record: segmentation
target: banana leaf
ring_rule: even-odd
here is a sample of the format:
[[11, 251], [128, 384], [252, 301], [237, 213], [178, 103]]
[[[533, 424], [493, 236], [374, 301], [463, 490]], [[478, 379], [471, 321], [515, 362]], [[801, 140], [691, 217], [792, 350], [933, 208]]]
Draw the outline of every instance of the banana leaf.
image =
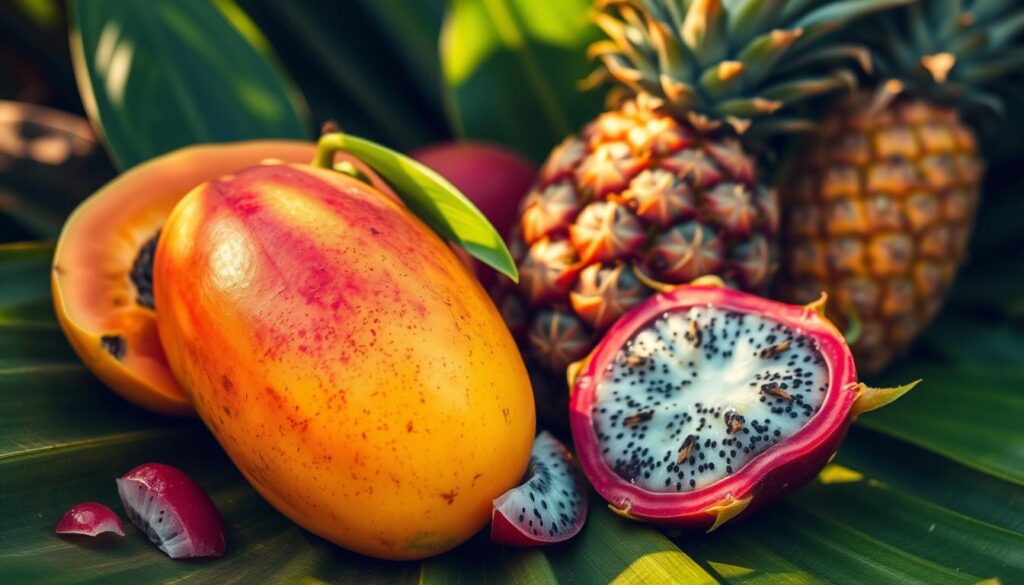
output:
[[311, 127], [302, 98], [271, 60], [256, 28], [229, 2], [210, 3], [205, 0], [80, 0], [75, 2], [72, 17], [71, 44], [77, 80], [89, 118], [101, 133], [114, 161], [124, 169], [160, 154], [198, 142], [219, 142], [259, 138], [308, 138]]
[[590, 21], [591, 0], [559, 0], [555, 2], [537, 2], [529, 0], [451, 0], [440, 45], [446, 86], [449, 120], [459, 135], [467, 139], [494, 141], [515, 148], [538, 161], [543, 160], [553, 146], [599, 113], [603, 95], [600, 91], [580, 92], [579, 84], [594, 68], [586, 58], [587, 46], [601, 35]]
[[[0, 583], [234, 582], [483, 583], [975, 583], [992, 578], [1008, 584], [1024, 581], [1024, 482], [1021, 471], [1024, 370], [1007, 365], [1023, 344], [1014, 327], [968, 329], [977, 347], [1002, 347], [996, 357], [979, 349], [965, 354], [947, 341], [974, 320], [1008, 314], [1013, 302], [982, 292], [1009, 280], [996, 255], [966, 268], [975, 292], [957, 290], [947, 313], [928, 333], [922, 348], [890, 374], [897, 381], [924, 375], [927, 383], [892, 407], [861, 418], [835, 460], [816, 481], [747, 520], [727, 525], [712, 534], [671, 533], [620, 518], [603, 508], [596, 493], [586, 529], [569, 543], [541, 549], [511, 549], [489, 543], [484, 533], [450, 553], [419, 562], [387, 563], [350, 553], [302, 530], [268, 506], [242, 478], [199, 422], [160, 418], [123, 402], [94, 379], [69, 348], [53, 316], [49, 293], [51, 243], [0, 245]], [[446, 29], [443, 69], [450, 89], [448, 110], [463, 136], [503, 141], [539, 158], [564, 135], [596, 113], [600, 98], [576, 93], [575, 82], [588, 71], [581, 48], [588, 40], [579, 21], [590, 4], [583, 0], [542, 4], [521, 0], [454, 0]], [[56, 538], [52, 530], [61, 513], [75, 503], [94, 499], [121, 511], [112, 479], [146, 460], [181, 466], [210, 493], [226, 520], [229, 552], [220, 560], [178, 562], [168, 559], [131, 526], [123, 539]], [[381, 12], [361, 1], [319, 12], [268, 1], [242, 4], [271, 37], [293, 39], [309, 26], [320, 28], [295, 55], [281, 53], [285, 62], [314, 54], [329, 74], [342, 126], [354, 133], [360, 122], [393, 145], [414, 144], [434, 134], [435, 121], [419, 127], [419, 110], [400, 109], [429, 89], [422, 76], [408, 75], [409, 93], [383, 96], [385, 107], [367, 116], [380, 89], [358, 95], [361, 70], [359, 47], [336, 40], [333, 26], [382, 27], [411, 41], [393, 53], [394, 62], [413, 69], [424, 44], [416, 22], [381, 25]], [[983, 245], [1002, 250], [1016, 243], [1010, 218], [1003, 218], [999, 235]], [[128, 145], [125, 160], [147, 158], [152, 142]], [[230, 27], [266, 62], [266, 50], [234, 24]], [[203, 86], [179, 86], [189, 103], [199, 104]], [[297, 10], [301, 18], [282, 17], [284, 34], [271, 26], [276, 17]], [[207, 139], [196, 127], [181, 131], [186, 141]], [[995, 205], [1015, 205], [1002, 197]]]
[[291, 72], [310, 105], [315, 123], [335, 120], [343, 131], [370, 139], [400, 150], [406, 150], [450, 136], [443, 120], [437, 39], [443, 14], [443, 0], [352, 0], [344, 2], [322, 2], [315, 0], [241, 0], [240, 5], [267, 36], [286, 69]]
[[[751, 518], [707, 534], [673, 534], [620, 518], [603, 509], [594, 493], [591, 519], [576, 540], [544, 549], [513, 549], [491, 544], [483, 533], [450, 553], [420, 562], [385, 562], [349, 553], [300, 529], [267, 505], [244, 480], [199, 422], [157, 417], [125, 403], [95, 380], [68, 347], [49, 307], [50, 243], [0, 245], [0, 529], [0, 583], [234, 582], [483, 583], [923, 583], [974, 583], [995, 577], [1008, 584], [1024, 580], [1024, 480], [1019, 473], [1024, 437], [1020, 431], [1022, 371], [1009, 371], [981, 378], [946, 365], [925, 371], [930, 382], [891, 408], [864, 416], [833, 462], [813, 483]], [[112, 479], [144, 461], [162, 461], [185, 469], [210, 493], [225, 518], [229, 546], [224, 559], [178, 563], [167, 558], [130, 525], [122, 539], [59, 538], [51, 531], [63, 511], [79, 501], [95, 500], [121, 511]], [[981, 401], [972, 407], [956, 394], [960, 390]]]

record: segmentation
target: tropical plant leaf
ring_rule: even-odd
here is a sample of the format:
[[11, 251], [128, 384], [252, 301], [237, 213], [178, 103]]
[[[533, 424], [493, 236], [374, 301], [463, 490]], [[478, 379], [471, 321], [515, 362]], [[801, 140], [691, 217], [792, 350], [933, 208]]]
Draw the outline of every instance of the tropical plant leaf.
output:
[[[984, 578], [1001, 577], [1006, 583], [1024, 576], [1024, 559], [1012, 551], [1022, 543], [1021, 524], [1024, 519], [1024, 493], [1015, 486], [973, 471], [909, 445], [862, 430], [854, 429], [834, 465], [827, 468], [814, 483], [745, 524], [707, 537], [687, 537], [677, 541], [683, 549], [724, 581], [746, 583], [976, 583]], [[955, 491], [950, 488], [965, 488], [968, 492]]]
[[1005, 260], [1014, 260], [1014, 252], [998, 253], [991, 262], [970, 266], [964, 271], [951, 295], [953, 301], [979, 308], [995, 309], [1007, 314], [1019, 317], [1024, 315], [1024, 271], [1007, 270]]
[[[1024, 581], [1024, 489], [990, 472], [975, 470], [938, 453], [954, 452], [936, 437], [991, 423], [991, 398], [1002, 393], [1001, 414], [1020, 421], [1009, 378], [989, 378], [984, 384], [953, 379], [951, 371], [924, 371], [929, 383], [887, 409], [865, 415], [860, 426], [883, 427], [881, 416], [903, 404], [934, 418], [933, 405], [956, 404], [957, 423], [937, 431], [905, 413], [892, 419], [904, 424], [910, 441], [934, 448], [935, 453], [880, 432], [854, 427], [837, 460], [817, 481], [746, 521], [729, 524], [714, 533], [665, 536], [654, 528], [612, 516], [592, 493], [591, 519], [579, 537], [563, 545], [539, 549], [510, 549], [491, 544], [484, 533], [450, 553], [417, 563], [391, 563], [351, 554], [301, 530], [266, 504], [248, 485], [199, 422], [164, 418], [138, 410], [101, 386], [74, 357], [55, 322], [30, 308], [48, 304], [50, 245], [0, 246], [0, 305], [9, 321], [0, 325], [0, 491], [5, 507], [0, 519], [0, 574], [11, 583], [225, 582], [492, 583], [684, 582], [689, 583], [971, 583], [996, 576], [1005, 583]], [[225, 518], [230, 546], [223, 560], [171, 562], [130, 525], [123, 539], [56, 538], [51, 529], [65, 509], [80, 501], [95, 500], [121, 511], [112, 479], [143, 461], [163, 461], [183, 468], [209, 491]], [[994, 452], [994, 443], [1022, 452], [1020, 433], [982, 434], [966, 447], [973, 453]], [[977, 410], [951, 398], [941, 383], [948, 379], [948, 387], [983, 391]]]
[[52, 302], [49, 295], [49, 264], [54, 252], [53, 244], [40, 242], [0, 245], [0, 324], [41, 321], [49, 325], [54, 324]]
[[115, 162], [125, 169], [160, 154], [191, 144], [262, 138], [308, 138], [311, 126], [299, 94], [256, 46], [234, 26], [216, 4], [203, 0], [91, 0], [74, 2], [71, 42], [77, 80], [89, 118], [99, 130]]
[[587, 45], [600, 37], [599, 30], [590, 21], [591, 0], [560, 0], [556, 2], [536, 2], [529, 0], [452, 0], [441, 40], [442, 67], [447, 89], [449, 119], [458, 133], [465, 138], [498, 142], [517, 149], [541, 161], [552, 147], [598, 113], [602, 103], [601, 91], [582, 92], [578, 85], [594, 68], [585, 58]]
[[390, 184], [409, 209], [442, 237], [457, 244], [474, 257], [517, 282], [518, 271], [507, 247], [497, 230], [472, 202], [447, 180], [426, 166], [406, 156], [370, 141], [341, 133], [325, 134], [319, 141], [316, 165], [330, 168], [336, 151], [341, 150], [350, 153], [371, 167]]
[[[1024, 363], [1024, 334], [1014, 325], [1003, 320], [985, 319], [972, 315], [950, 311], [940, 316], [921, 339], [921, 344], [943, 357], [948, 363], [972, 367], [1018, 367]], [[964, 343], [964, 339], [970, 339], [972, 343]]]
[[[1019, 367], [956, 366], [915, 366], [912, 375], [924, 378], [924, 392], [911, 392], [892, 405], [863, 417], [859, 424], [940, 453], [966, 465], [1015, 483], [1024, 484], [1024, 436], [1019, 421], [1024, 421], [1024, 397], [1019, 390], [1024, 384], [1024, 370]], [[893, 372], [892, 378], [900, 377], [899, 372]]]
[[401, 61], [419, 88], [418, 96], [426, 100], [440, 115], [442, 94], [440, 58], [438, 52], [438, 41], [444, 14], [445, 0], [357, 0], [369, 14], [371, 19], [379, 25], [383, 34], [388, 40], [388, 45], [396, 50]]
[[[625, 520], [612, 514], [597, 494], [592, 493], [590, 498], [594, 508], [581, 535], [561, 548], [553, 548], [547, 557], [556, 565], [560, 583], [572, 583], [578, 579], [580, 583], [643, 582], [679, 582], [697, 585], [717, 582], [710, 574], [662, 534], [642, 524]], [[637, 576], [642, 577], [640, 581], [629, 579]]]
[[344, 2], [323, 2], [316, 0], [241, 0], [241, 4], [265, 33], [302, 90], [318, 124], [332, 118], [346, 132], [372, 139], [403, 151], [451, 136], [444, 121], [441, 101], [440, 64], [436, 40], [440, 32], [444, 0], [356, 0]]
[[835, 463], [857, 471], [867, 478], [877, 478], [887, 486], [964, 516], [973, 518], [1020, 534], [1024, 532], [1024, 492], [1019, 486], [978, 470], [965, 467], [949, 458], [858, 425], [851, 430], [851, 441], [845, 442]]

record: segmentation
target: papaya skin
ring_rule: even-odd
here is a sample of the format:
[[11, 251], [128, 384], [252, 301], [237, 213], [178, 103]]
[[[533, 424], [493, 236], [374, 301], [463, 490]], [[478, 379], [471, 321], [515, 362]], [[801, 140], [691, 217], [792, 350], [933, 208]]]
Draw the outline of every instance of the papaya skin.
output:
[[[157, 334], [155, 312], [137, 303], [137, 292], [129, 274], [141, 247], [158, 232], [176, 203], [198, 184], [269, 159], [297, 162], [310, 161], [316, 152], [315, 144], [297, 141], [252, 141], [189, 147], [158, 157], [122, 174], [80, 204], [65, 223], [56, 247], [51, 276], [51, 288], [57, 317], [73, 348], [91, 371], [112, 390], [138, 406], [164, 414], [187, 415], [194, 411], [169, 369]], [[383, 182], [362, 164], [345, 156], [370, 178], [376, 187], [394, 197]], [[120, 359], [111, 352], [118, 347], [104, 342], [104, 337], [120, 339]]]
[[444, 552], [467, 540], [488, 523], [493, 499], [519, 483], [526, 469], [535, 430], [534, 405], [525, 366], [496, 308], [468, 269], [438, 236], [400, 205], [369, 186], [340, 173], [302, 165], [275, 164], [254, 167], [197, 187], [176, 207], [166, 224], [156, 251], [154, 275], [159, 332], [171, 366], [199, 414], [243, 474], [271, 504], [302, 527], [350, 550], [385, 559], [418, 559]]

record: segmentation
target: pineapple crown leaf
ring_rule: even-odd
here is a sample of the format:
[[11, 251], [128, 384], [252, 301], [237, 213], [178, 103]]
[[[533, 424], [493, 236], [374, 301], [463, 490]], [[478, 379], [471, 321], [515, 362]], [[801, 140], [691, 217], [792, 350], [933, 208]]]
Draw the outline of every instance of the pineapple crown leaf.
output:
[[989, 28], [989, 47], [993, 50], [1001, 50], [1006, 48], [1018, 38], [1024, 30], [1024, 9], [1018, 13], [1005, 20], [995, 23]]
[[[969, 10], [969, 13], [979, 22], [988, 22], [996, 19], [1014, 6], [1018, 0], [975, 0]], [[938, 6], [939, 9], [945, 9], [948, 15], [951, 8], [957, 13], [963, 12], [962, 4], [964, 0], [943, 0], [946, 5]]]
[[850, 44], [837, 44], [793, 58], [788, 59], [776, 69], [776, 74], [786, 76], [792, 75], [824, 65], [838, 64], [844, 62], [850, 62], [856, 65], [857, 69], [867, 74], [872, 74], [874, 70], [874, 63], [870, 50], [860, 45]]
[[960, 75], [966, 82], [976, 86], [981, 86], [987, 83], [1007, 76], [1024, 68], [1024, 46], [1006, 52], [995, 59], [980, 60], [964, 64], [960, 68]]
[[967, 89], [960, 99], [964, 103], [971, 104], [975, 109], [982, 108], [987, 110], [998, 117], [1002, 117], [1006, 115], [1006, 111], [1005, 100], [999, 95], [980, 89]]
[[734, 2], [735, 7], [731, 12], [732, 17], [729, 21], [728, 33], [733, 42], [737, 44], [747, 44], [755, 37], [766, 32], [766, 24], [778, 21], [778, 16], [787, 3], [785, 0], [744, 0], [740, 2]]
[[882, 35], [866, 32], [862, 42], [870, 45], [874, 52], [880, 79], [899, 79], [906, 85], [906, 91], [944, 103], [952, 103], [966, 110], [977, 109], [999, 114], [1005, 110], [1004, 97], [1008, 80], [1019, 73], [1024, 63], [1024, 9], [1018, 0], [926, 0], [909, 5], [904, 9], [881, 15], [864, 31], [881, 30]]
[[794, 79], [777, 84], [768, 89], [763, 93], [764, 97], [788, 104], [794, 103], [802, 99], [807, 99], [822, 94], [841, 89], [854, 89], [857, 84], [857, 77], [854, 71], [843, 69], [839, 69], [827, 77], [819, 77]]
[[720, 0], [692, 0], [683, 22], [679, 27], [679, 36], [690, 51], [700, 66], [705, 67], [727, 58], [726, 16]]
[[[727, 125], [741, 131], [803, 100], [856, 84], [856, 74], [840, 66], [844, 61], [871, 70], [870, 54], [865, 48], [850, 44], [832, 46], [820, 41], [826, 36], [862, 16], [912, 1], [902, 0], [595, 0], [596, 22], [608, 38], [593, 44], [588, 55], [601, 62], [601, 73], [588, 77], [588, 85], [612, 80], [632, 94], [649, 93], [665, 101], [666, 108], [684, 118], [702, 120], [707, 128]], [[799, 124], [786, 123], [775, 127], [790, 128]]]

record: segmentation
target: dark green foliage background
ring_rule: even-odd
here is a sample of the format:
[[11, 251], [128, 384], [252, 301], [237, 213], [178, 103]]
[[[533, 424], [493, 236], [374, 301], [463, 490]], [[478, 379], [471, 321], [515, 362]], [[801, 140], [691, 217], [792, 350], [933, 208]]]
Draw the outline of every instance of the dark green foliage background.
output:
[[[669, 533], [614, 517], [593, 497], [592, 516], [580, 538], [546, 549], [508, 549], [490, 544], [484, 534], [447, 555], [415, 563], [387, 563], [348, 553], [301, 530], [260, 500], [198, 423], [157, 417], [127, 405], [95, 381], [69, 348], [53, 317], [48, 290], [52, 243], [65, 213], [116, 171], [97, 145], [76, 168], [41, 169], [21, 160], [0, 173], [0, 237], [0, 249], [0, 583], [234, 582], [531, 583], [667, 582], [676, 583], [972, 583], [995, 576], [1005, 583], [1024, 582], [1024, 234], [1024, 179], [1018, 171], [1024, 160], [1017, 117], [997, 126], [983, 204], [968, 263], [946, 309], [911, 353], [875, 384], [925, 377], [926, 383], [895, 405], [859, 420], [836, 460], [817, 481], [754, 517], [709, 535]], [[236, 124], [210, 124], [195, 135], [148, 136], [144, 150], [128, 140], [107, 144], [116, 161], [139, 160], [189, 141], [236, 139], [245, 136], [310, 136], [324, 119], [333, 118], [347, 131], [402, 151], [456, 135], [504, 143], [538, 160], [569, 130], [576, 128], [600, 109], [600, 96], [576, 92], [576, 82], [591, 69], [582, 50], [595, 33], [585, 26], [588, 1], [452, 0], [353, 0], [345, 2], [242, 0], [237, 4], [220, 0], [190, 13], [213, 47], [228, 42], [256, 74], [247, 78], [269, 92], [288, 115], [275, 121], [243, 109]], [[146, 459], [180, 465], [208, 489], [226, 518], [230, 550], [221, 561], [171, 562], [130, 526], [125, 539], [100, 542], [55, 538], [51, 529], [64, 509], [82, 500], [98, 500], [119, 509], [113, 478]], [[4, 0], [0, 8], [0, 70], [0, 99], [33, 102], [83, 116], [69, 56], [65, 8], [60, 2]], [[123, 107], [173, 110], [188, 102], [209, 116], [215, 60], [200, 58], [202, 51], [178, 50], [159, 57], [200, 82], [159, 91], [172, 77], [157, 78], [144, 105], [126, 100]], [[117, 11], [127, 32], [174, 30], [159, 20], [170, 0], [79, 0], [75, 13], [98, 26]], [[110, 142], [119, 140], [107, 125], [116, 121], [103, 109], [93, 120]], [[138, 46], [171, 40], [140, 34]]]

